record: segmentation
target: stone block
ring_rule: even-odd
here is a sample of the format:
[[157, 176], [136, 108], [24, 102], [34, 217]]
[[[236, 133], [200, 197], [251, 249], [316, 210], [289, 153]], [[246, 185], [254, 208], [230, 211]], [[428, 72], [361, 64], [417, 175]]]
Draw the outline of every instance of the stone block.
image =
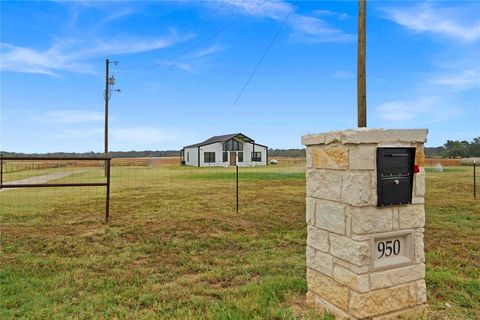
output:
[[424, 279], [423, 279], [416, 281], [416, 292], [417, 304], [422, 304], [426, 303], [427, 299], [427, 292], [426, 283]]
[[342, 137], [341, 139], [342, 133], [341, 131], [332, 131], [324, 134], [325, 142], [326, 145], [334, 143], [341, 143], [342, 141]]
[[311, 147], [310, 153], [312, 154], [312, 167], [320, 169], [333, 169], [344, 170], [348, 169], [349, 162], [348, 149], [344, 146], [341, 145], [337, 146]]
[[374, 233], [385, 232], [393, 230], [393, 210], [391, 207], [379, 208], [371, 206], [365, 207], [347, 207], [347, 215], [351, 215], [352, 219], [352, 232], [356, 234], [369, 234]]
[[310, 290], [330, 303], [345, 310], [348, 308], [349, 292], [348, 288], [340, 284], [328, 277], [317, 271], [307, 268], [307, 279], [308, 289]]
[[391, 286], [391, 281], [387, 272], [375, 272], [377, 273], [372, 273], [370, 276], [370, 283], [372, 290], [375, 289], [382, 288], [386, 288]]
[[425, 162], [425, 158], [424, 147], [422, 144], [417, 144], [416, 147], [415, 160], [415, 164], [419, 166], [424, 166]]
[[330, 277], [332, 277], [333, 271], [333, 258], [331, 255], [323, 253], [319, 251], [316, 251], [314, 261], [314, 267], [313, 269], [322, 273]]
[[329, 303], [320, 297], [320, 296], [313, 294], [314, 296], [314, 306], [318, 313], [322, 314], [331, 313], [331, 314], [335, 314], [335, 320], [356, 320], [345, 312], [345, 311], [330, 303]]
[[333, 131], [321, 134], [311, 134], [302, 136], [302, 140], [301, 141], [303, 145], [318, 145], [335, 143], [350, 144], [363, 144], [386, 143], [408, 143], [421, 144], [425, 142], [427, 137], [428, 129], [384, 129], [362, 128], [358, 128], [342, 131]]
[[399, 227], [399, 222], [398, 207], [392, 207], [393, 215], [393, 230], [399, 230], [400, 226]]
[[337, 265], [341, 266], [347, 269], [350, 269], [350, 263], [347, 262], [337, 258], [333, 258], [334, 266]]
[[425, 202], [424, 197], [412, 197], [412, 204], [424, 204]]
[[398, 207], [399, 213], [399, 225], [400, 229], [419, 228], [423, 228], [425, 224], [425, 213], [423, 205], [415, 204], [407, 205]]
[[306, 299], [305, 301], [308, 306], [314, 306], [315, 298], [317, 296], [314, 292], [310, 291], [307, 291], [306, 295]]
[[356, 291], [361, 292], [369, 292], [369, 278], [368, 274], [358, 275], [347, 269], [343, 267], [336, 265], [333, 270], [333, 278], [338, 282]]
[[314, 225], [315, 221], [315, 214], [316, 208], [315, 204], [315, 199], [308, 197], [306, 199], [306, 221], [307, 225]]
[[308, 134], [310, 135], [305, 135], [301, 137], [301, 143], [304, 145], [309, 146], [307, 145], [325, 144], [325, 135], [323, 134]]
[[360, 144], [383, 143], [393, 143], [402, 142], [407, 143], [418, 142], [422, 143], [425, 142], [428, 130], [426, 129], [417, 129], [413, 130], [409, 129], [381, 129], [359, 128], [343, 131], [342, 130], [341, 139], [341, 143], [348, 144]]
[[307, 246], [313, 247], [317, 250], [325, 252], [329, 252], [329, 243], [328, 232], [325, 231], [313, 226], [308, 226], [307, 231]]
[[416, 197], [424, 197], [425, 193], [425, 170], [424, 168], [420, 168], [420, 172], [415, 174], [414, 179], [414, 186], [413, 193], [415, 196]]
[[343, 179], [342, 194], [342, 198], [343, 202], [351, 205], [358, 206], [368, 205], [370, 204], [374, 205], [376, 203], [371, 203], [373, 199], [372, 194], [372, 173], [368, 172], [349, 172], [344, 175]]
[[349, 170], [374, 170], [376, 167], [376, 144], [368, 144], [364, 145], [349, 145]]
[[335, 202], [321, 200], [317, 200], [316, 212], [315, 216], [315, 225], [319, 228], [339, 234], [345, 234], [346, 230], [346, 224], [345, 205]]
[[346, 230], [345, 235], [351, 237], [352, 235], [352, 219], [351, 215], [346, 213]]
[[371, 320], [416, 320], [427, 319], [425, 316], [425, 307], [423, 306], [416, 306], [411, 308], [402, 310], [385, 315], [375, 316], [377, 317], [372, 317]]
[[425, 262], [424, 243], [424, 230], [423, 228], [419, 228], [415, 230], [414, 237], [414, 246], [415, 262], [419, 263], [423, 263]]
[[425, 277], [425, 264], [414, 264], [416, 265], [407, 266], [384, 271], [374, 272], [370, 274], [370, 285], [372, 290], [377, 289], [386, 288], [397, 285], [414, 281]]
[[334, 234], [330, 234], [330, 253], [334, 256], [348, 262], [358, 266], [362, 266], [370, 264], [370, 247], [368, 241], [355, 241], [348, 237], [338, 235]]
[[306, 264], [307, 268], [314, 268], [315, 256], [315, 249], [309, 246], [307, 246], [306, 249]]
[[412, 291], [411, 285], [406, 284], [386, 289], [372, 291], [367, 293], [358, 293], [354, 291], [351, 292], [351, 296], [349, 304], [349, 309], [352, 315], [360, 319], [379, 315], [416, 305], [416, 298], [415, 291]]
[[371, 239], [372, 237], [372, 235], [367, 235], [369, 234], [364, 235], [352, 234], [351, 237], [352, 240], [359, 241], [367, 241]]
[[319, 147], [317, 146], [310, 146], [312, 147], [308, 147], [306, 151], [306, 168], [310, 168], [309, 169], [313, 168], [313, 163], [312, 150]]
[[425, 266], [422, 262], [422, 264], [417, 264], [394, 269], [388, 271], [389, 277], [391, 281], [391, 285], [395, 285], [405, 283], [416, 280], [425, 278]]
[[342, 194], [342, 184], [343, 172], [341, 171], [328, 170], [314, 169], [308, 169], [306, 174], [307, 182], [307, 196], [316, 198], [329, 200], [340, 201]]
[[350, 265], [350, 270], [355, 273], [358, 274], [364, 274], [369, 272], [370, 270], [370, 265], [358, 266], [354, 265]]

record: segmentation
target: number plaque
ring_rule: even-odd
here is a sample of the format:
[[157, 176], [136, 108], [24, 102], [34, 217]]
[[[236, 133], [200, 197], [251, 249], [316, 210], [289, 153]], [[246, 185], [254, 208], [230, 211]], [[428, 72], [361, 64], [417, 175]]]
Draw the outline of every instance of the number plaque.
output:
[[374, 270], [391, 268], [412, 263], [413, 257], [413, 231], [403, 232], [396, 232], [385, 234], [375, 235], [372, 241], [372, 269]]

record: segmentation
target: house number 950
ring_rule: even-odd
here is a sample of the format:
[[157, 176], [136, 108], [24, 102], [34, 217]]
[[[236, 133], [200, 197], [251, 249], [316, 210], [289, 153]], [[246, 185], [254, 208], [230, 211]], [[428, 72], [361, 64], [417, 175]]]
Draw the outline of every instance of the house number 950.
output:
[[392, 240], [382, 241], [378, 242], [377, 246], [377, 250], [379, 254], [378, 260], [379, 259], [383, 257], [390, 257], [392, 254], [396, 256], [400, 253], [401, 243], [400, 245], [400, 240], [396, 239], [397, 240]]

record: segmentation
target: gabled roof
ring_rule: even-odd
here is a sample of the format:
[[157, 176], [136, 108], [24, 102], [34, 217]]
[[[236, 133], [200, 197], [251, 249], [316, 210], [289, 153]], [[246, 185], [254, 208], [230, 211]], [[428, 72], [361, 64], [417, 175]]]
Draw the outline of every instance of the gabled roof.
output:
[[225, 142], [229, 140], [234, 138], [238, 138], [244, 141], [252, 143], [255, 141], [241, 133], [234, 133], [232, 134], [222, 135], [218, 136], [214, 136], [202, 142], [186, 146], [183, 148], [190, 148], [203, 146], [219, 142]]

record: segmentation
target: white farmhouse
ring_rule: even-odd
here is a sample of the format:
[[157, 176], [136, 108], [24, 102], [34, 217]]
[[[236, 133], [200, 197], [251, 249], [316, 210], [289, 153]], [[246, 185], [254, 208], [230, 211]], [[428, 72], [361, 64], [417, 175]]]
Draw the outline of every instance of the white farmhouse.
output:
[[267, 165], [268, 155], [268, 147], [257, 143], [252, 139], [240, 133], [231, 134], [212, 137], [202, 142], [183, 147], [181, 154], [181, 160], [183, 165], [203, 167], [204, 166], [246, 166]]

